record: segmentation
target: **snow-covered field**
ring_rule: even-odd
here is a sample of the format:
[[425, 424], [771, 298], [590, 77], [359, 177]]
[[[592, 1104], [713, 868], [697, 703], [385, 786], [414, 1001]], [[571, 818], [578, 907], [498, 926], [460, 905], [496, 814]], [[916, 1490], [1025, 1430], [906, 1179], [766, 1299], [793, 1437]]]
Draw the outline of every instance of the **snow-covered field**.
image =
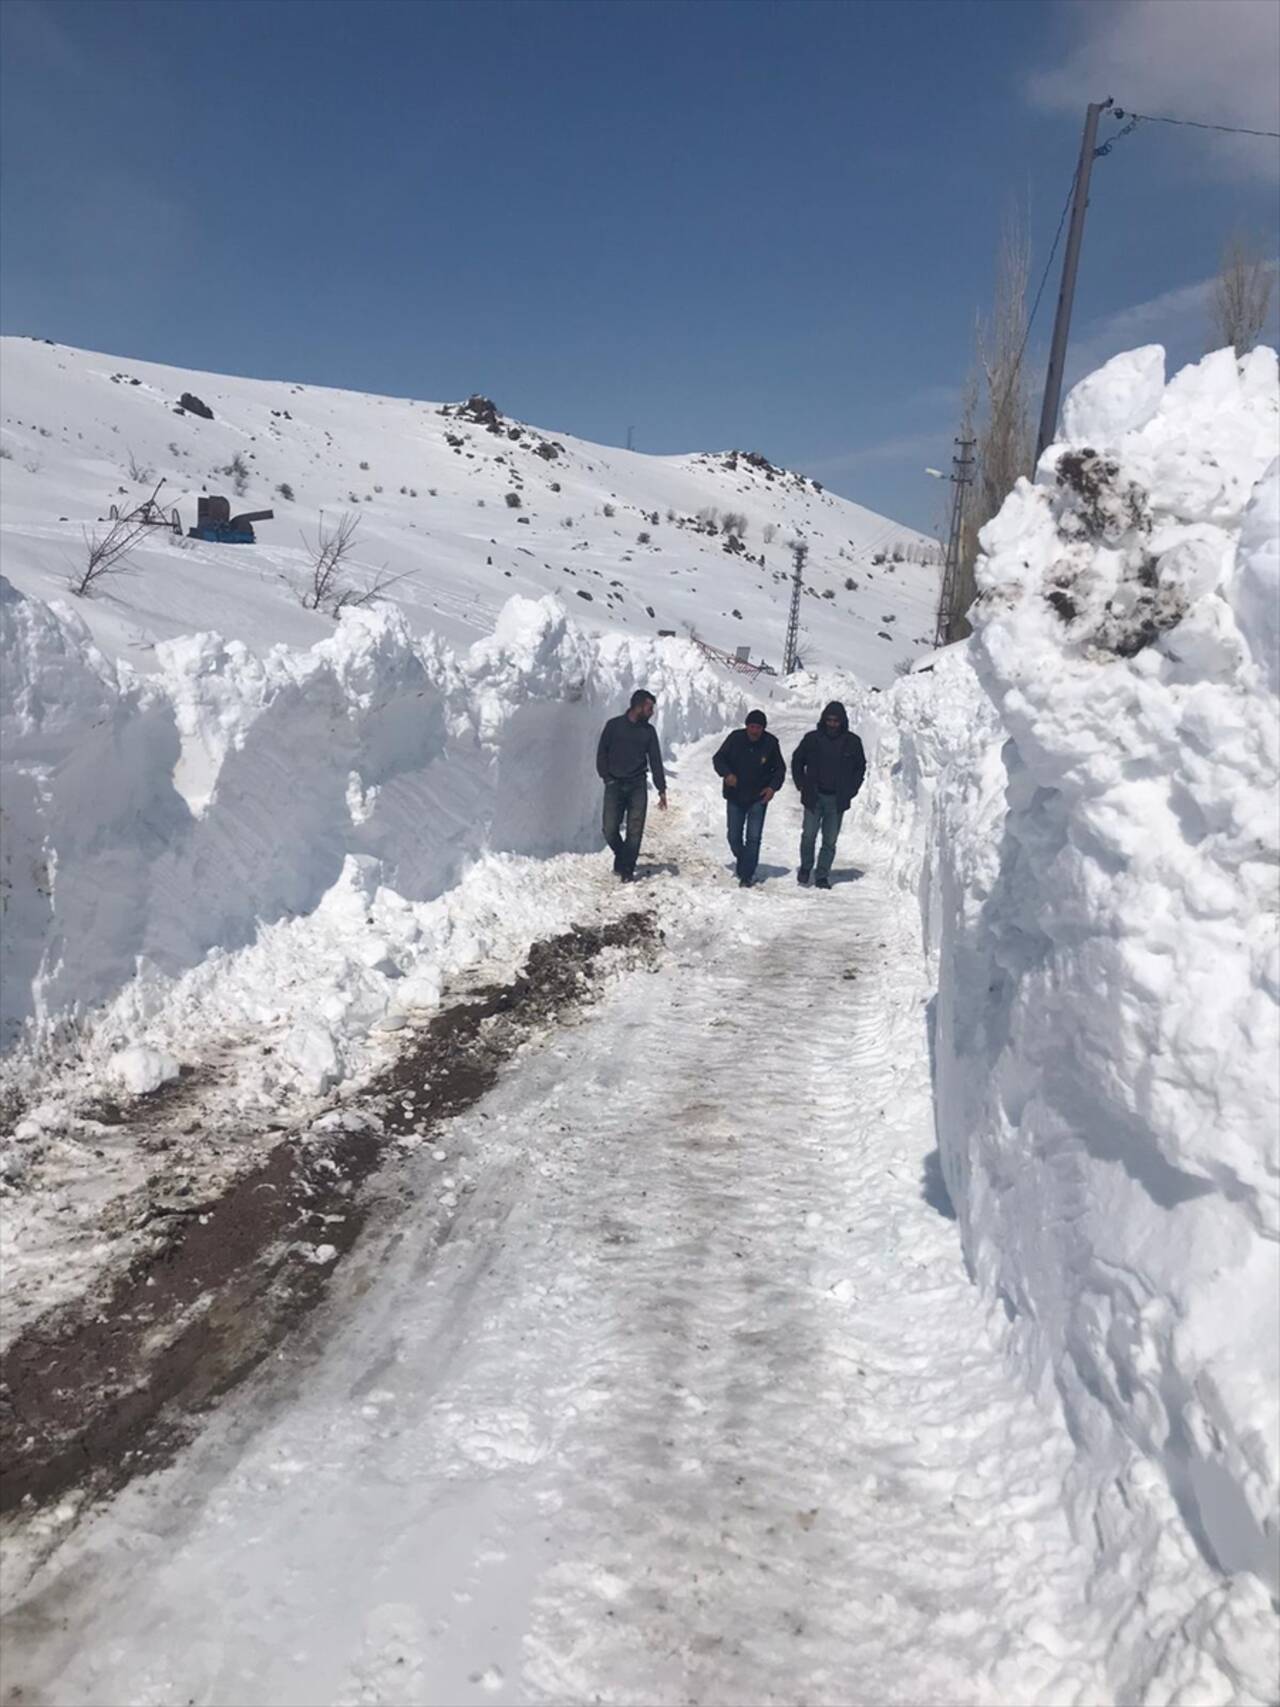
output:
[[[518, 964], [535, 938], [643, 902], [666, 935], [657, 970], [623, 972], [602, 1004], [522, 1055], [440, 1146], [399, 1162], [412, 1208], [379, 1224], [342, 1266], [285, 1403], [269, 1371], [225, 1407], [193, 1450], [92, 1517], [70, 1503], [30, 1525], [7, 1583], [23, 1702], [830, 1701], [1261, 1703], [1275, 1700], [1280, 1409], [1277, 1235], [1280, 538], [1275, 355], [1218, 353], [1165, 384], [1160, 350], [1122, 356], [1075, 390], [1058, 445], [987, 530], [975, 639], [893, 686], [834, 599], [847, 640], [808, 649], [815, 673], [755, 688], [788, 752], [830, 692], [845, 698], [871, 758], [831, 896], [794, 887], [795, 794], [772, 807], [758, 894], [730, 884], [709, 751], [745, 708], [744, 686], [619, 598], [594, 630], [543, 596], [430, 624], [422, 606], [320, 620], [246, 565], [224, 549], [162, 545], [106, 598], [51, 612], [58, 541], [28, 509], [5, 519], [17, 590], [5, 592], [6, 936], [18, 994], [8, 1072], [25, 1114], [3, 1153], [16, 1322], [129, 1251], [128, 1204], [153, 1166], [92, 1115], [103, 1087], [190, 1067], [207, 1123], [165, 1166], [228, 1176], [273, 1117], [304, 1123], [346, 1096], [461, 979]], [[641, 890], [613, 888], [595, 842], [591, 736], [638, 680], [654, 687], [673, 768], [671, 813], [651, 816]], [[164, 421], [178, 380], [278, 452], [283, 388], [194, 378], [123, 363], [105, 395]], [[686, 481], [746, 479], [750, 497], [777, 504], [780, 478], [570, 445], [551, 460], [471, 426], [458, 480], [506, 479], [480, 445], [560, 478], [593, 455]], [[501, 527], [423, 587], [465, 586], [479, 548], [506, 592], [526, 593], [496, 542], [529, 532], [505, 506]], [[719, 575], [748, 576], [775, 623], [786, 591], [735, 553], [665, 520]], [[406, 410], [429, 437], [463, 429], [424, 406], [361, 398], [360, 424]], [[97, 358], [25, 344], [80, 398]], [[207, 597], [223, 611], [222, 639], [184, 634], [180, 606]], [[826, 495], [783, 481], [788, 498], [825, 517]], [[86, 463], [52, 458], [83, 498]]]
[[[332, 634], [333, 620], [300, 604], [311, 581], [308, 543], [344, 513], [358, 519], [348, 585], [359, 590], [385, 573], [410, 631], [462, 648], [490, 634], [508, 598], [558, 595], [585, 631], [651, 639], [662, 629], [779, 666], [790, 598], [791, 539], [809, 543], [802, 641], [807, 665], [843, 668], [882, 688], [932, 641], [940, 575], [936, 543], [752, 452], [660, 457], [606, 447], [457, 406], [186, 371], [23, 339], [0, 338], [4, 573], [22, 591], [46, 599], [67, 597], [68, 579], [85, 558], [83, 537], [114, 504], [125, 513], [165, 479], [159, 502], [193, 525], [200, 493], [224, 494], [236, 513], [272, 508], [276, 519], [258, 524], [254, 546], [210, 545], [157, 530], [130, 556], [128, 571], [76, 606], [101, 651], [146, 673], [163, 666], [155, 643], [206, 631], [261, 652], [277, 642], [301, 650]], [[194, 394], [214, 417], [174, 411], [182, 394]]]

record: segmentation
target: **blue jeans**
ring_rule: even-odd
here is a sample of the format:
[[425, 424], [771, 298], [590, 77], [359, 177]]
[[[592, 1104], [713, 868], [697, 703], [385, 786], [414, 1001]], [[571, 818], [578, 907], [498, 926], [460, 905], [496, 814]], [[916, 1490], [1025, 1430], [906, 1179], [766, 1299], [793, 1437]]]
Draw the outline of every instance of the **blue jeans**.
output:
[[817, 858], [816, 875], [823, 878], [829, 875], [844, 814], [834, 794], [818, 793], [814, 807], [805, 805], [800, 850], [800, 865], [802, 870], [813, 870], [815, 846], [820, 828], [822, 837], [821, 849]]
[[[629, 780], [611, 779], [605, 784], [603, 810], [603, 836], [614, 855], [614, 872], [628, 877], [634, 873], [640, 849], [647, 812], [647, 782], [642, 778]], [[622, 826], [625, 818], [625, 838]]]
[[754, 878], [758, 862], [767, 805], [763, 800], [746, 807], [730, 799], [727, 803], [727, 834], [729, 845], [735, 857], [738, 878], [749, 881]]

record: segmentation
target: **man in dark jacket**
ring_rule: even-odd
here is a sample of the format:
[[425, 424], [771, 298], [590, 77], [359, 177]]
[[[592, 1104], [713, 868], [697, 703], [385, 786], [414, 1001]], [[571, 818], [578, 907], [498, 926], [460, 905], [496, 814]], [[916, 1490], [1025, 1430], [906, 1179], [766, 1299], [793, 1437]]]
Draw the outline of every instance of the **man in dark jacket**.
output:
[[655, 706], [654, 695], [640, 688], [632, 694], [628, 711], [606, 722], [597, 749], [597, 771], [604, 783], [603, 835], [614, 854], [614, 873], [623, 881], [633, 881], [647, 813], [647, 773], [651, 771], [658, 794], [660, 810], [667, 807], [665, 776], [658, 737], [650, 722]]
[[[828, 703], [816, 728], [803, 737], [791, 760], [792, 779], [801, 794], [804, 812], [797, 882], [807, 885], [813, 872], [815, 888], [830, 889], [830, 872], [843, 816], [862, 785], [865, 773], [865, 756], [861, 740], [849, 730], [846, 708], [839, 702]], [[814, 852], [819, 830], [823, 839], [814, 870]]]
[[767, 720], [764, 711], [754, 710], [748, 714], [744, 728], [731, 733], [713, 757], [714, 770], [723, 778], [723, 794], [726, 802], [728, 842], [735, 857], [738, 880], [743, 888], [754, 884], [767, 805], [786, 778], [786, 768], [777, 739], [766, 732]]

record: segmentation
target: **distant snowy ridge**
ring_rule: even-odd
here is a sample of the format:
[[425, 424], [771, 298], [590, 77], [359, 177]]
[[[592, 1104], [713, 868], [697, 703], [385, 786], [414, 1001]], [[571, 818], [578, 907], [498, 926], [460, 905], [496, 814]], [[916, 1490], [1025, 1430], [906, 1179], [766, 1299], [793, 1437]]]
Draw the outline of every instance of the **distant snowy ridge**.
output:
[[1280, 962], [1277, 943], [1280, 536], [1276, 455], [1280, 400], [1274, 352], [1216, 353], [1165, 383], [1161, 348], [1121, 355], [1074, 390], [1063, 415], [1069, 440], [1046, 451], [1035, 486], [1023, 481], [984, 533], [974, 640], [898, 686], [879, 707], [893, 722], [870, 797], [902, 882], [919, 885], [928, 946], [936, 964], [935, 1083], [941, 1161], [975, 1277], [1007, 1317], [1008, 1346], [1049, 1400], [1062, 1403], [1080, 1451], [1071, 1497], [1079, 1532], [1097, 1536], [1099, 1587], [1120, 1620], [1118, 1700], [1224, 1702], [1274, 1700], [1280, 1463], [1280, 1157]]
[[155, 645], [195, 632], [213, 632], [260, 653], [276, 642], [305, 650], [332, 629], [331, 616], [301, 607], [322, 515], [330, 528], [344, 514], [356, 521], [348, 584], [358, 590], [384, 578], [411, 631], [464, 647], [491, 632], [508, 597], [558, 595], [585, 631], [654, 639], [662, 630], [780, 665], [791, 591], [791, 539], [809, 543], [801, 641], [806, 664], [843, 669], [882, 689], [932, 642], [940, 574], [937, 543], [749, 450], [660, 456], [603, 446], [517, 421], [482, 397], [455, 405], [182, 370], [24, 339], [0, 338], [0, 476], [5, 574], [23, 591], [48, 600], [63, 595], [84, 550], [82, 535], [115, 507], [128, 512], [163, 478], [159, 504], [190, 526], [201, 494], [223, 494], [236, 512], [274, 508], [252, 546], [202, 543], [155, 529], [132, 551], [128, 570], [78, 607], [99, 649], [148, 670]]

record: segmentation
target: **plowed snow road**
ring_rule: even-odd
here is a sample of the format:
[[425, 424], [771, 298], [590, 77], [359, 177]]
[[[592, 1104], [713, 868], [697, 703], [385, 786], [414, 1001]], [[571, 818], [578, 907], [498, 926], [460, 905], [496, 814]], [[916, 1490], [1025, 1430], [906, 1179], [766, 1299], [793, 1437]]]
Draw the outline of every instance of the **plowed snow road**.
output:
[[[825, 896], [797, 891], [789, 870], [747, 896], [726, 888], [704, 749], [683, 762], [685, 809], [653, 825], [647, 854], [680, 867], [647, 886], [660, 912], [668, 889], [685, 897], [658, 970], [625, 975], [581, 1022], [526, 1053], [448, 1138], [445, 1162], [421, 1152], [408, 1165], [421, 1202], [460, 1196], [446, 1244], [410, 1209], [348, 1262], [302, 1374], [243, 1393], [177, 1465], [128, 1491], [47, 1563], [10, 1627], [5, 1683], [27, 1703], [926, 1703], [1107, 1700], [1083, 1606], [1086, 1567], [1058, 1506], [1069, 1447], [1056, 1416], [1023, 1393], [1000, 1360], [928, 1158], [934, 1146], [917, 917], [876, 874], [876, 853], [849, 823], [838, 867], [866, 869]], [[794, 796], [774, 808], [764, 856], [775, 871], [794, 848]]]

